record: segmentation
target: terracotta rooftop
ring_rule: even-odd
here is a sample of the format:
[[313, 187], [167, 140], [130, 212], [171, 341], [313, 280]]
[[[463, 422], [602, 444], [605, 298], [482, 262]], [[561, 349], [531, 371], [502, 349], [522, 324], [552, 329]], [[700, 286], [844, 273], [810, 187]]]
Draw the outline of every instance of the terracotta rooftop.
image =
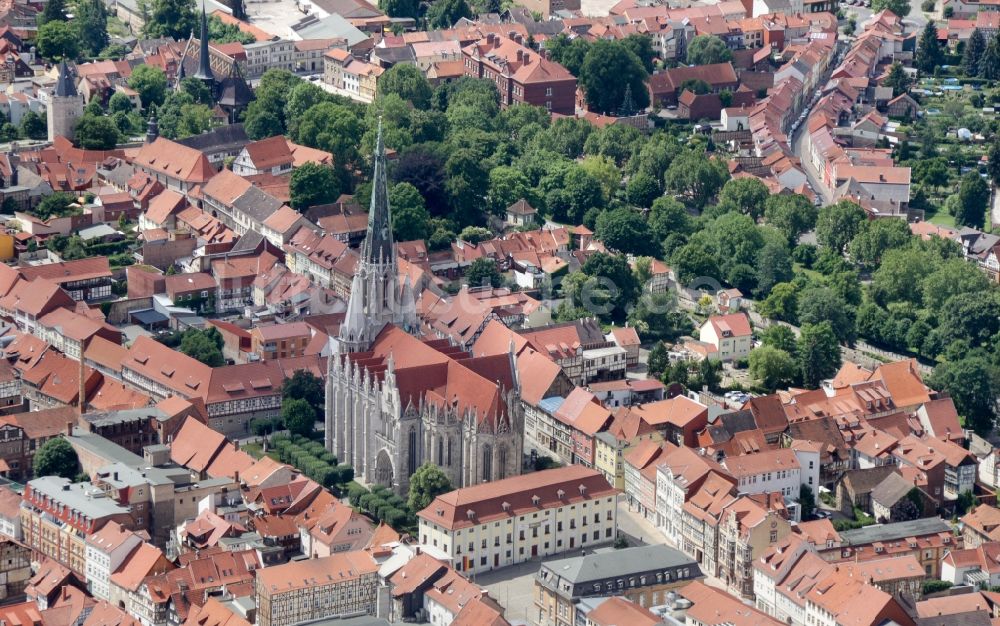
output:
[[425, 521], [452, 530], [512, 517], [534, 511], [544, 510], [601, 498], [614, 498], [618, 493], [598, 471], [577, 465], [541, 471], [456, 490], [439, 496], [426, 508], [419, 512], [418, 516]]

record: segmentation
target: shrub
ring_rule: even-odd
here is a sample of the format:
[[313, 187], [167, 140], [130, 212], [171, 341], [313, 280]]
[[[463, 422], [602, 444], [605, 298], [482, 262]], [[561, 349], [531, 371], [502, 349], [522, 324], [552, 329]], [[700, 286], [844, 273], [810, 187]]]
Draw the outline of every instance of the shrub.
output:
[[922, 592], [924, 596], [936, 593], [950, 589], [953, 585], [951, 582], [934, 579], [924, 580]]

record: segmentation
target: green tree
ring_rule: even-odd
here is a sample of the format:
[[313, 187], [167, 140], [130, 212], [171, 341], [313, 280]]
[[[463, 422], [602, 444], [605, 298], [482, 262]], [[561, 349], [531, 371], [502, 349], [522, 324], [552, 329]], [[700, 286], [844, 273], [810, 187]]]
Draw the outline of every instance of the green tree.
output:
[[849, 243], [861, 228], [861, 224], [866, 220], [866, 215], [863, 209], [855, 203], [848, 200], [843, 200], [835, 204], [824, 207], [820, 209], [816, 225], [816, 236], [820, 244], [828, 247], [838, 252], [843, 252]]
[[313, 206], [334, 203], [340, 195], [340, 186], [335, 172], [330, 166], [309, 162], [293, 170], [289, 185], [291, 206], [297, 210], [304, 211]]
[[379, 94], [382, 96], [390, 94], [395, 94], [419, 109], [427, 109], [430, 105], [432, 89], [423, 72], [413, 64], [399, 63], [387, 70], [379, 79]]
[[487, 193], [487, 201], [490, 210], [493, 215], [501, 216], [505, 214], [507, 208], [522, 199], [530, 200], [533, 195], [531, 182], [521, 169], [511, 166], [498, 166], [489, 171], [489, 185]]
[[797, 315], [800, 324], [818, 324], [824, 321], [829, 324], [840, 342], [852, 342], [855, 336], [855, 311], [838, 294], [828, 287], [813, 287], [805, 290], [800, 294]]
[[494, 287], [499, 287], [502, 283], [502, 277], [494, 260], [488, 257], [481, 257], [474, 260], [466, 271], [466, 277], [467, 283], [471, 286], [475, 286], [490, 285]]
[[995, 186], [1000, 184], [1000, 138], [993, 141], [988, 150], [987, 158], [988, 158], [987, 170]]
[[104, 116], [84, 115], [78, 119], [75, 129], [76, 142], [81, 148], [95, 150], [111, 150], [117, 145], [119, 138], [118, 130], [111, 118]]
[[420, 466], [410, 477], [407, 504], [410, 510], [416, 513], [421, 511], [430, 505], [437, 496], [450, 492], [453, 488], [446, 474], [437, 466], [432, 463], [428, 462]]
[[358, 144], [357, 139], [362, 133], [362, 124], [360, 118], [349, 106], [327, 102], [322, 102], [311, 107], [304, 113], [297, 126], [296, 140], [304, 145], [328, 151], [333, 154], [335, 164], [342, 169], [358, 163]]
[[[244, 116], [244, 123], [247, 134], [251, 139], [258, 140], [285, 133], [287, 129], [285, 111], [285, 107], [295, 89], [302, 81], [298, 76], [286, 70], [271, 68], [264, 73], [255, 91], [255, 98], [248, 106]], [[360, 127], [357, 132], [360, 136]]]
[[873, 0], [871, 6], [872, 12], [877, 13], [884, 10], [889, 10], [900, 18], [904, 18], [910, 13], [910, 4], [909, 0]]
[[393, 185], [389, 193], [389, 199], [393, 214], [393, 237], [398, 241], [424, 240], [431, 234], [430, 223], [431, 217], [425, 206], [425, 201], [415, 186], [404, 182]]
[[645, 208], [650, 207], [661, 194], [660, 186], [656, 179], [645, 173], [640, 172], [632, 176], [626, 185], [626, 196], [629, 202], [636, 207]]
[[204, 104], [189, 103], [181, 106], [178, 120], [174, 137], [180, 139], [201, 134], [209, 130], [213, 124], [213, 117], [212, 110]]
[[151, 0], [151, 8], [149, 16], [144, 25], [144, 31], [147, 37], [164, 37], [179, 40], [187, 38], [195, 29], [197, 22], [195, 0]]
[[211, 367], [218, 367], [224, 365], [225, 361], [222, 353], [223, 339], [218, 330], [213, 327], [206, 330], [193, 328], [184, 332], [179, 347], [181, 352]]
[[87, 55], [97, 56], [109, 45], [109, 37], [107, 29], [107, 10], [102, 0], [77, 0], [74, 18], [79, 32], [81, 48]]
[[689, 285], [697, 279], [704, 277], [719, 278], [721, 274], [716, 259], [716, 254], [700, 242], [691, 242], [676, 249], [670, 259], [670, 263], [679, 282], [684, 285]]
[[986, 49], [986, 40], [979, 28], [975, 28], [970, 36], [968, 41], [965, 46], [962, 59], [962, 66], [967, 76], [979, 76], [980, 61]]
[[322, 380], [306, 369], [295, 370], [291, 377], [285, 378], [282, 385], [282, 396], [283, 400], [297, 399], [306, 401], [311, 406], [318, 411], [323, 411], [325, 394]]
[[922, 301], [924, 306], [932, 310], [940, 310], [951, 297], [957, 295], [965, 293], [979, 293], [988, 291], [990, 287], [989, 280], [981, 269], [974, 264], [968, 262], [961, 258], [954, 258], [946, 260], [924, 278], [921, 284], [922, 294]]
[[635, 107], [641, 110], [649, 105], [648, 91], [645, 85], [647, 73], [640, 58], [626, 46], [616, 41], [598, 40], [590, 45], [579, 71], [578, 81], [586, 97], [588, 107], [594, 111], [607, 114], [618, 111], [625, 101], [626, 91], [630, 92]]
[[[597, 253], [590, 256], [583, 266], [581, 271], [589, 277], [603, 279], [597, 287], [611, 302], [605, 301], [611, 310], [603, 315], [616, 322], [621, 322], [638, 295], [639, 287], [631, 270], [624, 256], [614, 256], [602, 253]], [[595, 293], [596, 299], [600, 301], [600, 294]]]
[[696, 209], [701, 209], [717, 194], [729, 178], [728, 171], [723, 161], [719, 159], [709, 159], [699, 150], [687, 150], [671, 162], [664, 176], [665, 184], [669, 190], [681, 196], [688, 205]]
[[579, 76], [583, 63], [591, 44], [587, 39], [580, 37], [571, 39], [562, 33], [555, 37], [548, 39], [545, 44], [551, 58], [565, 67], [573, 76]]
[[294, 435], [309, 436], [314, 432], [317, 413], [313, 407], [308, 401], [301, 399], [289, 399], [282, 402], [281, 416], [286, 428]]
[[132, 100], [122, 91], [115, 91], [110, 98], [108, 104], [108, 112], [111, 113], [121, 112], [128, 113], [133, 110]]
[[848, 251], [852, 259], [864, 267], [874, 268], [880, 265], [883, 254], [888, 250], [905, 246], [911, 241], [912, 235], [908, 224], [903, 220], [892, 220], [879, 219], [863, 221], [857, 233], [848, 245]]
[[934, 389], [947, 393], [951, 396], [960, 415], [965, 418], [966, 425], [982, 436], [988, 436], [993, 430], [995, 423], [995, 400], [998, 391], [996, 383], [995, 370], [985, 358], [978, 356], [970, 356], [957, 361], [940, 363], [926, 383]]
[[39, 114], [29, 110], [22, 117], [19, 130], [20, 134], [23, 138], [40, 140], [47, 138], [47, 129], [45, 117]]
[[736, 211], [748, 215], [757, 221], [764, 213], [766, 204], [771, 195], [767, 188], [760, 179], [753, 177], [745, 177], [726, 181], [718, 195], [718, 206], [724, 211]]
[[793, 276], [792, 260], [787, 245], [783, 239], [773, 239], [766, 241], [757, 254], [756, 261], [754, 266], [756, 277], [756, 286], [754, 291], [757, 296], [764, 296], [769, 294], [775, 285], [791, 280]]
[[907, 92], [912, 81], [905, 71], [901, 63], [897, 61], [891, 65], [888, 75], [883, 84], [892, 88], [894, 95], [899, 95]]
[[938, 27], [933, 20], [929, 20], [925, 25], [920, 34], [915, 60], [915, 64], [918, 69], [925, 73], [932, 73], [936, 67], [942, 64], [943, 53], [939, 42], [937, 36]]
[[965, 490], [959, 494], [956, 503], [956, 514], [960, 516], [964, 515], [966, 512], [976, 504], [976, 498], [971, 490]]
[[53, 62], [65, 59], [71, 61], [76, 59], [79, 55], [79, 34], [74, 24], [65, 21], [53, 20], [44, 23], [37, 31], [35, 43], [39, 55], [43, 58]]
[[446, 179], [445, 187], [452, 209], [451, 218], [461, 226], [479, 223], [482, 219], [481, 209], [483, 197], [489, 186], [488, 174], [477, 151], [465, 147], [453, 152], [445, 164]]
[[159, 105], [164, 102], [167, 86], [167, 77], [160, 68], [149, 65], [140, 65], [134, 69], [128, 80], [129, 86], [138, 92], [144, 109], [148, 109], [150, 105]]
[[769, 391], [788, 386], [795, 379], [798, 368], [796, 362], [788, 352], [769, 345], [763, 345], [752, 350], [749, 355], [749, 367], [751, 375], [760, 382], [762, 386]]
[[805, 519], [811, 517], [816, 508], [816, 504], [814, 492], [810, 486], [805, 484], [800, 485], [799, 502], [801, 511], [802, 519]]
[[703, 95], [711, 93], [712, 90], [711, 85], [702, 79], [692, 78], [682, 82], [678, 91], [680, 92], [689, 91], [696, 95]]
[[435, 0], [427, 11], [426, 18], [431, 28], [439, 29], [451, 28], [460, 18], [473, 18], [473, 13], [468, 3], [464, 0]]
[[650, 376], [658, 378], [670, 367], [668, 352], [663, 341], [656, 341], [647, 354], [647, 370]]
[[804, 386], [813, 389], [818, 387], [821, 381], [834, 375], [840, 366], [841, 362], [840, 347], [835, 334], [829, 322], [825, 321], [816, 324], [804, 324], [801, 328], [801, 332], [796, 349], [801, 379]]
[[818, 212], [817, 208], [804, 196], [796, 194], [788, 195], [768, 195], [764, 207], [764, 215], [766, 223], [784, 234], [790, 244], [794, 244], [798, 239], [800, 235], [814, 227], [816, 223]]
[[646, 72], [650, 74], [654, 71], [654, 61], [656, 54], [652, 46], [652, 38], [643, 34], [634, 33], [629, 35], [622, 40], [622, 44], [637, 56], [641, 61]]
[[44, 197], [34, 209], [33, 214], [41, 220], [47, 220], [54, 217], [66, 216], [79, 209], [74, 209], [73, 206], [76, 200], [72, 194], [65, 192], [57, 192]]
[[675, 199], [670, 197], [659, 197], [653, 203], [648, 218], [648, 223], [650, 228], [658, 238], [665, 239], [672, 235], [680, 235], [685, 238], [694, 231], [694, 224], [691, 216], [686, 207]]
[[[213, 101], [212, 92], [204, 82], [192, 76], [188, 76], [181, 80], [181, 89], [186, 93], [191, 96], [193, 102], [206, 105], [212, 105]], [[311, 83], [302, 83], [311, 85]]]
[[693, 332], [694, 328], [688, 316], [677, 309], [676, 293], [668, 292], [666, 293], [644, 293], [638, 300], [635, 306], [628, 314], [628, 321], [644, 339], [651, 338], [672, 341], [683, 335]]
[[416, 0], [380, 0], [378, 4], [380, 9], [390, 16], [395, 18], [402, 17], [420, 18], [420, 3]]
[[689, 65], [706, 65], [711, 64], [724, 63], [732, 60], [732, 52], [719, 37], [712, 35], [698, 35], [692, 39], [688, 46], [687, 55], [687, 61]]
[[51, 2], [46, 2], [42, 11], [37, 18], [37, 23], [39, 27], [51, 21], [60, 21], [65, 22], [69, 20], [65, 0], [55, 0]]
[[989, 188], [976, 169], [963, 176], [958, 190], [958, 212], [954, 215], [956, 223], [960, 226], [967, 226], [973, 228], [980, 229], [984, 228], [986, 211], [990, 195]]
[[35, 477], [56, 476], [72, 480], [78, 476], [80, 471], [80, 463], [76, 452], [70, 443], [63, 437], [56, 437], [48, 440], [39, 448], [33, 459], [33, 473]]
[[611, 249], [632, 255], [659, 256], [660, 247], [657, 241], [653, 238], [646, 222], [639, 213], [628, 208], [620, 208], [601, 213], [596, 222], [595, 236]]
[[760, 334], [761, 342], [763, 346], [771, 346], [794, 356], [796, 349], [796, 338], [793, 330], [788, 326], [781, 324], [773, 324]]
[[996, 36], [991, 37], [983, 55], [980, 60], [979, 69], [979, 77], [988, 80], [995, 80], [1000, 79], [1000, 42]]
[[209, 39], [212, 43], [219, 44], [232, 43], [237, 42], [243, 44], [255, 43], [255, 37], [248, 33], [243, 32], [236, 24], [225, 23], [216, 15], [211, 15], [208, 19], [208, 29]]

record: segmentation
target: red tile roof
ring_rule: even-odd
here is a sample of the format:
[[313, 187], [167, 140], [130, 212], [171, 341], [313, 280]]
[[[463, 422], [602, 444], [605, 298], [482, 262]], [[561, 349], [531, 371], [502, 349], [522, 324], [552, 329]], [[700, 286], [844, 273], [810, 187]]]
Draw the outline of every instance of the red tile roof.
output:
[[[598, 471], [578, 465], [537, 472], [455, 490], [439, 496], [427, 507], [417, 514], [422, 519], [450, 530], [473, 526], [496, 520], [506, 519], [532, 511], [536, 511], [608, 497], [614, 498], [618, 493]], [[537, 505], [533, 500], [537, 496]]]

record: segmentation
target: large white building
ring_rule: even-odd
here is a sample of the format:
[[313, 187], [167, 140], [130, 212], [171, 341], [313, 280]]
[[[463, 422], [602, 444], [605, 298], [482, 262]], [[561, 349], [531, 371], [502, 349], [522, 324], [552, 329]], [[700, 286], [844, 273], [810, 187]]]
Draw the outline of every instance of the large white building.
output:
[[746, 358], [752, 348], [752, 330], [746, 313], [741, 313], [710, 317], [701, 327], [699, 335], [699, 340], [715, 349], [714, 353], [709, 353], [709, 358], [715, 358], [722, 361], [728, 361]]
[[572, 465], [459, 489], [440, 496], [419, 513], [419, 541], [444, 551], [450, 558], [456, 569], [465, 572], [484, 572], [538, 558], [613, 542], [617, 534], [617, 492], [597, 470], [576, 465]]
[[85, 562], [87, 583], [92, 595], [101, 600], [109, 600], [110, 594], [109, 578], [122, 564], [144, 541], [140, 536], [124, 528], [116, 522], [109, 522], [99, 531], [86, 538]]
[[787, 448], [780, 449], [727, 458], [723, 461], [723, 465], [732, 476], [737, 479], [739, 492], [746, 494], [768, 493], [779, 492], [786, 497], [798, 498], [800, 486], [803, 482], [800, 464], [795, 452]]

